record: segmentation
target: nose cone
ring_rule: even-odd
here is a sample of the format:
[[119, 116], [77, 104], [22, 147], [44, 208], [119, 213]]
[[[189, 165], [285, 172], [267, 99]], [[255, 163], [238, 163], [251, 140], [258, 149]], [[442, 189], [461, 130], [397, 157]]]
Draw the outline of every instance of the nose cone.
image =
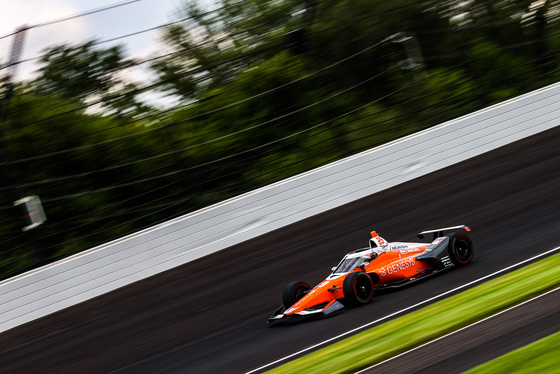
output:
[[304, 312], [308, 309], [321, 310], [334, 299], [343, 298], [342, 288], [338, 289], [336, 287], [339, 282], [342, 287], [342, 281], [341, 278], [329, 281], [326, 280], [311, 290], [301, 299], [284, 312], [285, 315], [290, 315]]

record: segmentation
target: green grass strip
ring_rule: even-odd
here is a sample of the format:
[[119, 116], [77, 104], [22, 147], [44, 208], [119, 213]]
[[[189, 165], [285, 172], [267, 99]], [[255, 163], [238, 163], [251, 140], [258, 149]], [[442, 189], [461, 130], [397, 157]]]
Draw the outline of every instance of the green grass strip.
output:
[[507, 373], [558, 373], [560, 366], [560, 332], [554, 334], [511, 352], [466, 372], [466, 374], [471, 374], [490, 373], [494, 374]]
[[[473, 288], [430, 305], [419, 310], [377, 326], [271, 370], [270, 373], [349, 373], [364, 368], [425, 343], [505, 309], [511, 306], [554, 288], [560, 284], [560, 254], [556, 254], [493, 280], [488, 281]], [[367, 307], [374, 308], [375, 302]], [[443, 280], [444, 276], [435, 281]]]

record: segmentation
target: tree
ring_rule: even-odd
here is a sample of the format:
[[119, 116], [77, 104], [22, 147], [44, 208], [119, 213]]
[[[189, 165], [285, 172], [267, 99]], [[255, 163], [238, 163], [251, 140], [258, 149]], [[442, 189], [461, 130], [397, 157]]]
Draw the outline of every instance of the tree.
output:
[[[220, 9], [204, 13], [191, 1], [182, 10], [183, 22], [167, 27], [162, 36], [162, 53], [151, 66], [158, 79], [145, 85], [182, 98], [182, 106], [161, 113], [152, 108], [147, 116], [136, 115], [146, 110], [138, 98], [142, 88], [124, 79], [122, 71], [136, 64], [125, 57], [122, 47], [102, 48], [93, 41], [76, 46], [65, 45], [48, 48], [36, 81], [17, 86], [3, 127], [6, 153], [1, 165], [16, 171], [18, 182], [5, 178], [0, 190], [0, 220], [6, 223], [2, 234], [3, 254], [0, 273], [33, 265], [28, 248], [38, 248], [40, 243], [57, 258], [214, 203], [369, 148], [538, 87], [558, 78], [559, 45], [554, 15], [559, 2], [499, 1], [439, 1], [297, 0], [222, 0]], [[20, 243], [20, 233], [8, 211], [14, 198], [11, 188], [40, 195], [49, 220], [33, 243]], [[424, 58], [420, 69], [409, 69], [405, 42], [393, 35], [414, 36]], [[85, 110], [87, 104], [100, 100], [104, 111]]]
[[301, 9], [302, 5], [299, 1], [287, 0], [272, 3], [265, 0], [248, 0], [243, 2], [228, 0], [223, 0], [219, 9], [211, 12], [203, 12], [195, 2], [187, 2], [179, 14], [189, 20], [185, 25], [176, 24], [166, 28], [162, 40], [169, 50], [169, 54], [151, 65], [158, 75], [161, 90], [177, 95], [186, 100], [191, 100], [200, 96], [207, 92], [231, 82], [246, 70], [270, 58], [285, 49], [287, 32], [293, 29], [295, 24], [293, 13]]
[[125, 69], [134, 66], [135, 62], [124, 57], [124, 50], [122, 46], [117, 46], [106, 48], [96, 48], [96, 41], [90, 41], [76, 46], [61, 45], [48, 48], [39, 61], [43, 65], [38, 71], [39, 75], [35, 84], [40, 91], [57, 95], [71, 102], [99, 102], [103, 107], [115, 111], [119, 114], [125, 114], [131, 111], [142, 111], [148, 108], [135, 97], [140, 93], [136, 84], [123, 80], [120, 73]]

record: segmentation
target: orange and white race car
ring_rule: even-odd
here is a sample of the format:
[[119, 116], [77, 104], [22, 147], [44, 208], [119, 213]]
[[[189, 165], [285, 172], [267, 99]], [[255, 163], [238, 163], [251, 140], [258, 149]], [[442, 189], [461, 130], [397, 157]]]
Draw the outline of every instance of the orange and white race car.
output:
[[298, 281], [286, 285], [282, 295], [283, 305], [268, 318], [269, 323], [285, 320], [289, 317], [328, 315], [346, 306], [357, 306], [366, 304], [372, 300], [375, 289], [403, 286], [450, 268], [467, 264], [473, 259], [473, 244], [467, 233], [471, 230], [464, 225], [425, 231], [418, 233], [418, 238], [423, 239], [425, 234], [433, 234], [432, 243], [388, 242], [375, 232], [371, 232], [370, 247], [349, 252], [337, 266], [332, 268], [332, 273], [322, 282], [312, 289], [307, 283]]

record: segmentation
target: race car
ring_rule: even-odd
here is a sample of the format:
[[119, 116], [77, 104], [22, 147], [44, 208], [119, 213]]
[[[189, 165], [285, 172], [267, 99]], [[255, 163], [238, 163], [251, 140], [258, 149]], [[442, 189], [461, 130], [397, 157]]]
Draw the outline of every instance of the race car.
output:
[[396, 242], [388, 242], [375, 231], [371, 232], [369, 247], [353, 251], [345, 255], [338, 265], [331, 269], [331, 275], [312, 289], [309, 284], [300, 281], [292, 282], [285, 287], [282, 297], [283, 305], [269, 317], [268, 324], [295, 317], [328, 315], [347, 306], [358, 306], [366, 304], [372, 300], [375, 289], [400, 287], [451, 268], [468, 264], [473, 259], [473, 245], [468, 233], [470, 229], [465, 224], [439, 229], [423, 231], [417, 234], [420, 239], [429, 234], [433, 236], [431, 243]]

